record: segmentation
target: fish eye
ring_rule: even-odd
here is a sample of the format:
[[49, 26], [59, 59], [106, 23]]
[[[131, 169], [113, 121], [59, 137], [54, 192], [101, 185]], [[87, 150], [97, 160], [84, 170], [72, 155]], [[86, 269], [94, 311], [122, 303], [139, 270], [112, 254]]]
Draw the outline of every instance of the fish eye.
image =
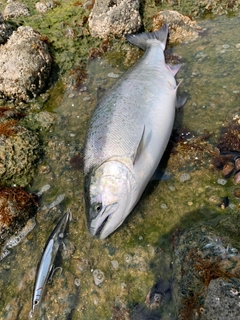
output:
[[100, 203], [95, 203], [93, 208], [95, 209], [93, 210], [97, 213], [99, 213], [102, 209], [102, 204]]
[[32, 304], [37, 305], [39, 302], [39, 300], [34, 300], [34, 303]]

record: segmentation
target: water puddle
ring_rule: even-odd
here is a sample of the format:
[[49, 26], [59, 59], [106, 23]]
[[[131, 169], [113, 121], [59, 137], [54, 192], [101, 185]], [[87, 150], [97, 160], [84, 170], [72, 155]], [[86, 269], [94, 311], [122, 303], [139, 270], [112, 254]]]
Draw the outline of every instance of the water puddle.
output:
[[[179, 158], [171, 157], [167, 168], [172, 174], [172, 179], [151, 184], [145, 196], [120, 229], [110, 237], [103, 241], [90, 238], [86, 230], [83, 193], [82, 154], [87, 123], [95, 106], [99, 92], [109, 86], [127, 68], [124, 64], [125, 51], [121, 58], [114, 62], [107, 56], [103, 59], [93, 61], [88, 67], [87, 91], [65, 93], [60, 105], [54, 111], [59, 117], [59, 123], [47, 134], [45, 155], [41, 167], [47, 166], [48, 170], [43, 171], [36, 178], [32, 187], [32, 192], [39, 192], [44, 186], [48, 186], [41, 196], [36, 226], [18, 245], [10, 249], [11, 253], [1, 261], [0, 268], [0, 318], [4, 320], [9, 319], [27, 319], [31, 306], [31, 300], [36, 268], [45, 242], [58, 220], [67, 209], [71, 210], [74, 219], [69, 224], [62, 251], [55, 263], [63, 268], [62, 272], [55, 272], [52, 282], [48, 284], [41, 309], [36, 311], [36, 319], [92, 319], [127, 319], [127, 314], [138, 303], [143, 306], [149, 290], [159, 278], [170, 279], [173, 275], [171, 264], [173, 257], [169, 238], [178, 227], [185, 228], [189, 225], [215, 217], [233, 212], [238, 204], [232, 193], [234, 186], [231, 178], [224, 185], [220, 183], [221, 174], [211, 167], [211, 156], [196, 155], [201, 159], [184, 158], [182, 167], [179, 167]], [[186, 129], [200, 135], [207, 131], [211, 133], [211, 142], [215, 143], [221, 126], [239, 113], [240, 85], [240, 58], [239, 17], [220, 17], [213, 20], [204, 20], [199, 23], [207, 31], [196, 42], [174, 46], [173, 51], [182, 57], [183, 64], [177, 78], [184, 80], [180, 86], [180, 94], [188, 94], [188, 100], [183, 110], [177, 113], [175, 127], [179, 130]], [[159, 311], [163, 319], [177, 319], [177, 312], [174, 301], [165, 304]], [[212, 199], [218, 198], [229, 195], [231, 206], [225, 211], [221, 210]]]

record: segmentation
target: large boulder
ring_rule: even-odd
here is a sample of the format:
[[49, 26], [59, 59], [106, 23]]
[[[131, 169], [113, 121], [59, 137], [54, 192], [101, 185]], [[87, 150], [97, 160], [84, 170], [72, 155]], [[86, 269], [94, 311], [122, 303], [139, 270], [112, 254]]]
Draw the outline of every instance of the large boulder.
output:
[[51, 56], [48, 50], [48, 46], [41, 35], [30, 27], [26, 26], [27, 27], [19, 27], [16, 32], [15, 30], [6, 44], [0, 47], [0, 96], [11, 100], [26, 101], [38, 95], [43, 89], [50, 72], [52, 60]]

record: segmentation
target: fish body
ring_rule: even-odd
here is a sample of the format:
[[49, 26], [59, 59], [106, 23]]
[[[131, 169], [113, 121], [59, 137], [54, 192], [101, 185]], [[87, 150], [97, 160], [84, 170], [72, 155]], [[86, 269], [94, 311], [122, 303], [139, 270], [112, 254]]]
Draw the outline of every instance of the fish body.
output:
[[174, 76], [181, 66], [170, 68], [165, 62], [164, 52], [168, 31], [165, 24], [161, 30], [151, 33], [145, 33], [137, 35], [127, 35], [127, 40], [145, 50], [143, 57], [120, 78], [114, 84], [104, 95], [96, 107], [89, 124], [85, 146], [84, 163], [86, 212], [89, 232], [93, 236], [100, 234], [100, 239], [104, 239], [121, 225], [138, 201], [157, 167], [165, 150], [171, 134], [175, 115], [177, 86]]
[[32, 302], [32, 309], [30, 312], [30, 318], [34, 317], [33, 316], [34, 310], [36, 306], [40, 303], [44, 290], [45, 286], [49, 279], [50, 275], [53, 270], [53, 264], [59, 248], [62, 242], [64, 235], [65, 230], [70, 217], [70, 211], [67, 211], [60, 220], [52, 232], [47, 241], [41, 258], [38, 266], [33, 293]]

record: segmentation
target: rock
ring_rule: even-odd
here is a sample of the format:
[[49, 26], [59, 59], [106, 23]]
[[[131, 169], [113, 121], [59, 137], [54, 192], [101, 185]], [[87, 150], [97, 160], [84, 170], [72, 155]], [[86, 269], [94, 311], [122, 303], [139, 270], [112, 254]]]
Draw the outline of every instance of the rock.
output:
[[[205, 226], [194, 227], [180, 234], [178, 229], [176, 235], [179, 240], [175, 243], [175, 236], [172, 237], [172, 243], [175, 248], [175, 259], [174, 263], [175, 273], [174, 284], [178, 285], [179, 296], [181, 296], [181, 303], [179, 313], [181, 319], [221, 320], [226, 319], [232, 320], [239, 319], [239, 311], [237, 318], [236, 316], [239, 309], [239, 299], [233, 299], [234, 293], [234, 289], [240, 290], [239, 274], [240, 262], [240, 255], [237, 249], [232, 246], [229, 242], [229, 234], [234, 235], [233, 242], [239, 239], [239, 232], [238, 227], [235, 228], [236, 221], [229, 221], [223, 218], [218, 225], [223, 225], [226, 230], [221, 232], [221, 237], [207, 225]], [[225, 232], [228, 236], [223, 236]], [[234, 227], [237, 231], [233, 231]]]
[[22, 16], [28, 16], [30, 15], [29, 10], [27, 6], [17, 1], [13, 0], [8, 0], [8, 3], [3, 12], [4, 19], [15, 18]]
[[36, 10], [41, 13], [46, 13], [48, 10], [53, 8], [56, 7], [56, 3], [55, 5], [53, 1], [48, 1], [50, 2], [37, 2], [35, 5]]
[[14, 184], [19, 185], [23, 187], [29, 184], [31, 180], [34, 173], [34, 167], [35, 163], [39, 156], [39, 142], [37, 137], [34, 133], [19, 125], [17, 123], [15, 120], [10, 120], [0, 124], [0, 175], [1, 183], [13, 185]]
[[11, 35], [13, 31], [11, 27], [5, 22], [3, 17], [1, 13], [0, 14], [0, 44], [4, 44], [8, 39]]
[[35, 31], [31, 27], [25, 26], [27, 27], [19, 27], [16, 32], [15, 30], [6, 44], [0, 47], [0, 97], [20, 101], [27, 101], [32, 98], [37, 96], [43, 89], [50, 72], [52, 59], [48, 50], [47, 44], [41, 39], [41, 35]]
[[238, 320], [240, 319], [239, 308], [240, 287], [240, 283], [237, 279], [231, 280], [227, 280], [221, 278], [211, 281], [207, 289], [205, 301], [203, 309], [204, 309], [203, 313], [200, 320], [220, 320], [231, 319]]
[[198, 26], [196, 21], [188, 17], [183, 15], [176, 11], [170, 10], [164, 10], [166, 11], [161, 11], [155, 15], [153, 17], [152, 27], [154, 31], [160, 29], [165, 22], [169, 28], [169, 41], [173, 43], [177, 43], [193, 41], [197, 39], [199, 35], [199, 33], [202, 29]]
[[130, 0], [96, 0], [93, 8], [91, 13], [89, 17], [89, 26], [91, 34], [94, 37], [104, 38], [111, 37], [120, 37], [125, 34], [130, 33], [137, 32], [141, 25], [141, 18], [139, 12], [139, 0], [132, 1]]
[[22, 188], [18, 187], [0, 187], [0, 246], [12, 235], [16, 233], [25, 225], [29, 218], [30, 218], [36, 213], [37, 209], [37, 197], [27, 192]]
[[50, 129], [53, 124], [57, 122], [58, 118], [59, 118], [57, 114], [51, 113], [47, 111], [42, 111], [38, 113], [31, 113], [27, 115], [24, 119], [22, 123], [27, 125], [25, 126], [28, 128], [29, 128], [34, 131], [38, 130], [41, 131], [45, 130], [46, 131]]

